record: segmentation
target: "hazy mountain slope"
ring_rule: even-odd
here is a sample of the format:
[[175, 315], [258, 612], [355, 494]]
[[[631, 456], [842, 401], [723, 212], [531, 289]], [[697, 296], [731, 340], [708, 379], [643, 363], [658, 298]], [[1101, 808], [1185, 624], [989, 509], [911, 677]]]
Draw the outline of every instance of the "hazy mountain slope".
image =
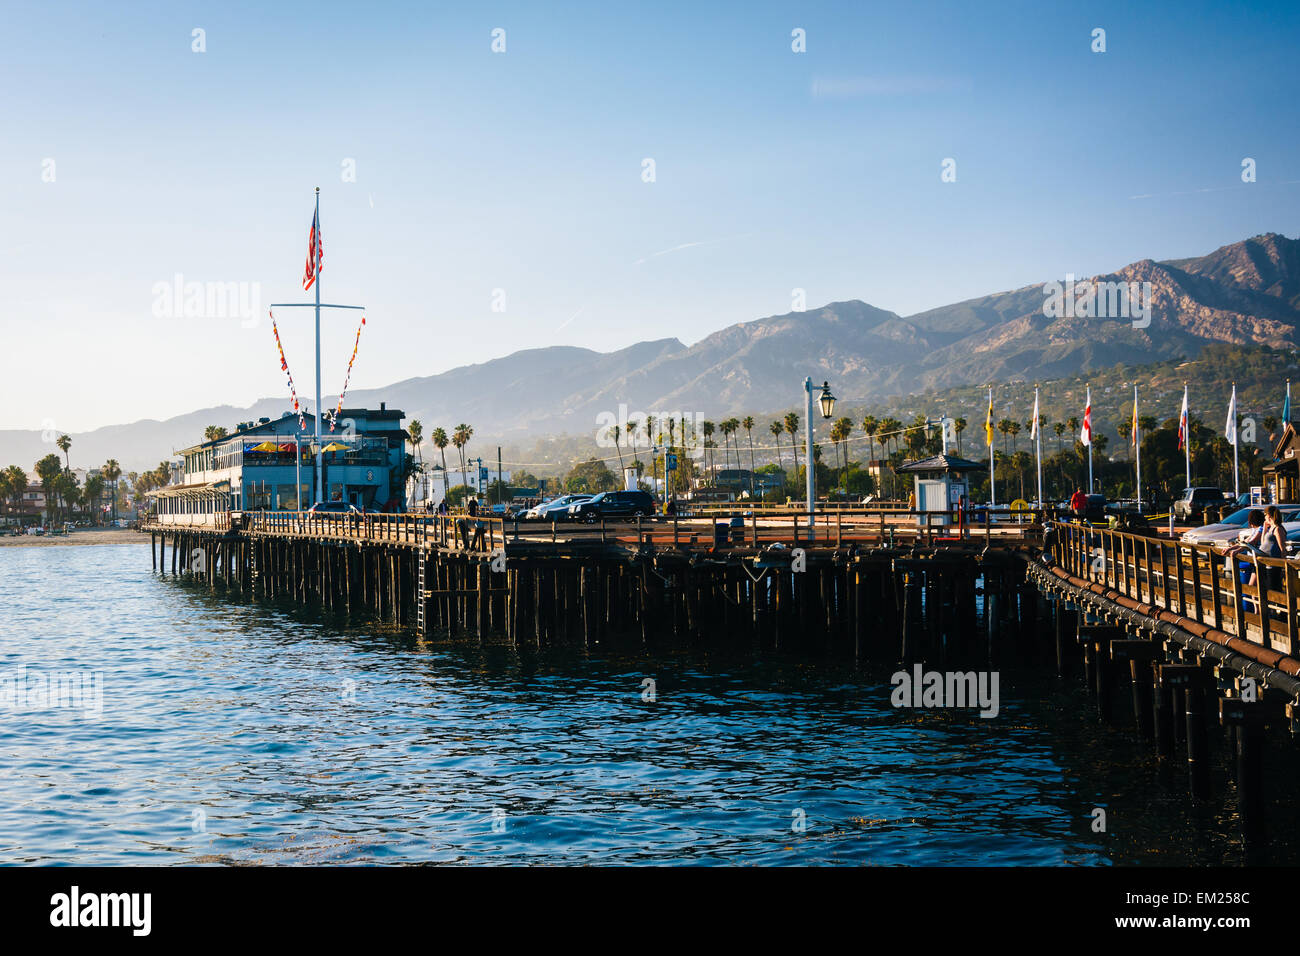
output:
[[[674, 339], [641, 342], [608, 354], [566, 346], [523, 350], [491, 361], [349, 394], [348, 405], [375, 406], [382, 400], [431, 427], [470, 423], [479, 439], [595, 430], [598, 415], [626, 404], [631, 412], [700, 413], [716, 419], [733, 413], [800, 406], [803, 377], [830, 381], [841, 400], [864, 402], [944, 388], [1066, 377], [1114, 367], [1193, 358], [1211, 343], [1293, 349], [1300, 340], [1300, 242], [1272, 232], [1222, 247], [1202, 257], [1159, 262], [1142, 259], [1100, 279], [1151, 284], [1151, 323], [1142, 328], [1125, 318], [1045, 317], [1043, 284], [970, 299], [905, 317], [856, 300], [734, 324], [709, 335], [689, 347]], [[263, 399], [249, 409], [207, 408], [160, 421], [143, 421], [74, 435], [73, 460], [82, 464], [116, 457], [128, 468], [148, 468], [175, 449], [199, 441], [204, 426], [282, 414], [287, 398]], [[28, 465], [54, 448], [37, 432], [0, 431], [0, 462]]]

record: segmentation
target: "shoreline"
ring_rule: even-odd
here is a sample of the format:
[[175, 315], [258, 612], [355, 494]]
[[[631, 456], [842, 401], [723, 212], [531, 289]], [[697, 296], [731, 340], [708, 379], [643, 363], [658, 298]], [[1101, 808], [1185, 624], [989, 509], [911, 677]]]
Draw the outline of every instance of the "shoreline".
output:
[[81, 529], [73, 531], [66, 535], [42, 535], [0, 536], [0, 548], [9, 547], [45, 547], [134, 543], [143, 541], [143, 533], [128, 529], [113, 528], [111, 529]]

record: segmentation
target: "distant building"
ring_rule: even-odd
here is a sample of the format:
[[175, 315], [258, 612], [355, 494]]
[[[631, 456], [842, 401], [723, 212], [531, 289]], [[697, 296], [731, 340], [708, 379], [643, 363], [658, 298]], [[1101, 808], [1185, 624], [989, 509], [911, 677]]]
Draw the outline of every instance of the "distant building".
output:
[[296, 510], [308, 508], [315, 502], [316, 472], [320, 468], [323, 498], [327, 501], [345, 501], [365, 510], [394, 510], [401, 505], [408, 433], [399, 425], [405, 413], [380, 405], [379, 409], [342, 408], [339, 419], [347, 425], [330, 432], [323, 420], [321, 442], [314, 441], [314, 419], [307, 417], [305, 430], [300, 428], [298, 417], [288, 411], [280, 419], [241, 423], [226, 437], [194, 445], [179, 452], [183, 463], [179, 482], [150, 492], [154, 512], [165, 519], [167, 515], [209, 515], [221, 512], [256, 510]]
[[[446, 491], [462, 485], [469, 487], [475, 496], [486, 496], [491, 484], [498, 480], [498, 471], [485, 462], [481, 467], [477, 466], [462, 472], [458, 469], [448, 469], [445, 473], [440, 466], [429, 467], [423, 476], [418, 475], [413, 477], [408, 488], [408, 507], [415, 507], [423, 504], [431, 510], [437, 508], [445, 496]], [[500, 479], [508, 484], [511, 478], [511, 471], [503, 470], [500, 474]]]
[[7, 499], [0, 503], [3, 511], [3, 523], [20, 525], [43, 524], [49, 517], [46, 511], [46, 500], [44, 492], [40, 484], [29, 483], [17, 500]]

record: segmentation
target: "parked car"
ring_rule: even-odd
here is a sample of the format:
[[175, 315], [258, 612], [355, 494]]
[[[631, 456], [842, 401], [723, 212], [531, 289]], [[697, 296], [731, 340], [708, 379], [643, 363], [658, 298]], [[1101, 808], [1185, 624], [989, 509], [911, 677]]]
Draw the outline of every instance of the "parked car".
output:
[[570, 506], [569, 515], [570, 519], [591, 522], [604, 518], [650, 516], [654, 511], [654, 500], [648, 492], [638, 490], [605, 492]]
[[362, 514], [361, 510], [351, 503], [343, 501], [330, 501], [328, 502], [318, 502], [308, 509], [308, 513], [315, 514]]
[[587, 494], [569, 494], [558, 497], [529, 509], [522, 514], [522, 520], [563, 520], [569, 516], [570, 506], [578, 502], [587, 500], [594, 496]]
[[[1237, 510], [1226, 516], [1219, 522], [1190, 530], [1184, 533], [1180, 539], [1183, 543], [1209, 545], [1221, 550], [1234, 543], [1247, 527], [1248, 516], [1252, 510], [1263, 510], [1245, 507]], [[1285, 528], [1289, 536], [1293, 528], [1300, 529], [1300, 506], [1279, 506]]]
[[[1185, 488], [1180, 496], [1173, 504], [1171, 510], [1176, 518], [1185, 520], [1202, 517], [1206, 507], [1220, 508], [1233, 502], [1220, 488], [1208, 487]], [[1246, 503], [1250, 502], [1248, 494]]]

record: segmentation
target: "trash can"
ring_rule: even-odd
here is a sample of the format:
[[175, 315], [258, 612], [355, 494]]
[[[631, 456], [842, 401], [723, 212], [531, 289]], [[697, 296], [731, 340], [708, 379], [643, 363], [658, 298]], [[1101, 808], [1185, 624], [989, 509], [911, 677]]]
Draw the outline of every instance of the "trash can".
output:
[[717, 522], [714, 526], [714, 547], [724, 547], [729, 543], [730, 525], [726, 522]]

